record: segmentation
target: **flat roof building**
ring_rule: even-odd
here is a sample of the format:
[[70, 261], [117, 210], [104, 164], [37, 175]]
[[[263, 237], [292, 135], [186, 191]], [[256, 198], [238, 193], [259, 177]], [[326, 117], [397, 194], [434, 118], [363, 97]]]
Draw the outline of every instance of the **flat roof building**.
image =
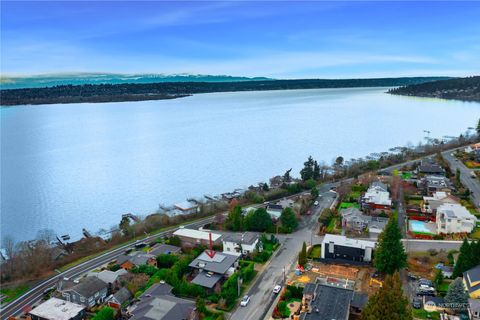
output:
[[85, 318], [85, 306], [63, 300], [56, 298], [51, 298], [44, 302], [29, 312], [29, 314], [33, 320], [80, 320]]

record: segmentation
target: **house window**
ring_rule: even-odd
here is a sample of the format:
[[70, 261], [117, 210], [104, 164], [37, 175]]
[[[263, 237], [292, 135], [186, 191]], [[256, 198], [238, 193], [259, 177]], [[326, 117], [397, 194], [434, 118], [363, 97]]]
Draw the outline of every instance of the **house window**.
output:
[[84, 303], [85, 302], [85, 298], [84, 297], [80, 297], [80, 302]]
[[99, 292], [96, 292], [98, 293], [94, 293], [96, 294], [94, 295], [96, 299], [99, 295]]

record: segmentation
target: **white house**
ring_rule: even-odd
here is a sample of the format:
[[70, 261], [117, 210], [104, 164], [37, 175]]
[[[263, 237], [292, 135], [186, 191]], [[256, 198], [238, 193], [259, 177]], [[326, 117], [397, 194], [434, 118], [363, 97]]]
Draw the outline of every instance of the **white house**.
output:
[[231, 254], [235, 254], [239, 255], [241, 254], [246, 255], [253, 252], [257, 249], [257, 245], [259, 244], [259, 236], [257, 233], [249, 232], [242, 233], [234, 233], [224, 234], [222, 242], [223, 244], [223, 252]]
[[344, 236], [338, 235], [326, 234], [322, 242], [321, 251], [321, 259], [336, 259], [349, 260], [363, 262], [370, 262], [373, 257], [373, 251], [376, 245], [375, 241], [361, 240], [348, 238]]
[[221, 242], [220, 241], [221, 235], [209, 232], [198, 230], [186, 228], [180, 228], [174, 232], [173, 235], [179, 237], [181, 240], [183, 245], [190, 245], [195, 246], [200, 244], [205, 245], [209, 245], [210, 239], [210, 233], [213, 244], [217, 244]]
[[390, 198], [390, 194], [387, 189], [386, 185], [380, 182], [373, 182], [365, 194], [362, 199], [365, 204], [372, 208], [377, 209], [387, 209], [391, 207], [392, 203]]
[[181, 213], [186, 215], [195, 213], [199, 212], [199, 207], [196, 203], [189, 201], [185, 201], [180, 203], [174, 204], [175, 209], [180, 211]]
[[437, 211], [438, 207], [445, 203], [458, 203], [458, 200], [447, 192], [439, 191], [432, 193], [432, 196], [424, 196], [423, 198], [423, 202], [422, 211], [428, 213], [434, 213]]
[[469, 212], [466, 208], [459, 204], [449, 203], [445, 203], [437, 208], [436, 218], [437, 230], [437, 234], [444, 233], [442, 234], [459, 233], [470, 233], [475, 227], [477, 220], [477, 218]]

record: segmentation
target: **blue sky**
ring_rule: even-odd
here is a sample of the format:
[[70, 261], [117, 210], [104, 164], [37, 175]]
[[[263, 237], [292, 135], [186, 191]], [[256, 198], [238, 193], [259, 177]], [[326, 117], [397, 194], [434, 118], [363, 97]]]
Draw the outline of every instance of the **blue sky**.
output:
[[72, 1], [1, 1], [1, 75], [23, 75], [44, 73], [73, 72], [166, 73], [221, 74], [244, 76], [265, 76], [279, 78], [333, 78], [435, 75], [466, 76], [480, 73], [480, 2], [412, 2], [395, 2], [383, 1], [367, 2], [323, 1], [297, 2], [279, 1], [177, 2], [155, 1], [142, 2]]

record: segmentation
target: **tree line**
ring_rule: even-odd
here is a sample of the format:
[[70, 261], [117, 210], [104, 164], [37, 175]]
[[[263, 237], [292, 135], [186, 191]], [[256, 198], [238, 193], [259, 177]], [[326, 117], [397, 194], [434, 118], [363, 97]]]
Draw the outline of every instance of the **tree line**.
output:
[[65, 103], [131, 101], [166, 99], [201, 93], [242, 91], [307, 89], [328, 88], [368, 87], [399, 86], [421, 83], [446, 78], [444, 77], [406, 77], [401, 78], [353, 79], [308, 79], [286, 80], [266, 80], [219, 82], [179, 82], [112, 84], [61, 85], [52, 87], [38, 88], [31, 88], [0, 90], [1, 100], [1, 105], [46, 104]]

